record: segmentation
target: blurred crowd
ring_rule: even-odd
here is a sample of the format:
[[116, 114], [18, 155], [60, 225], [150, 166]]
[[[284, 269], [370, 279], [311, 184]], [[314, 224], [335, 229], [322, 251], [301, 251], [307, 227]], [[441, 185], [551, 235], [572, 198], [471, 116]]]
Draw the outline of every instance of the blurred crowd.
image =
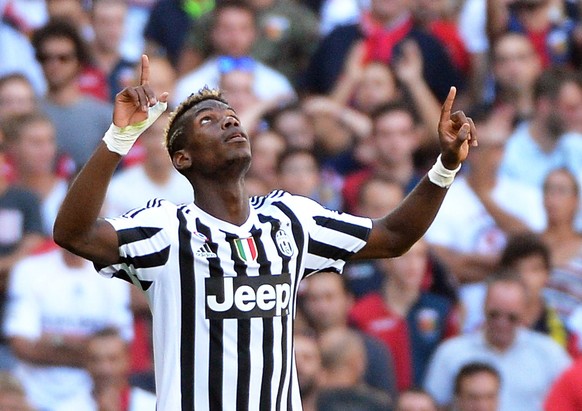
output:
[[[305, 411], [380, 410], [409, 411], [571, 411], [582, 409], [582, 206], [582, 0], [0, 0], [0, 411], [155, 410], [149, 309], [145, 297], [127, 282], [101, 278], [91, 263], [56, 247], [51, 240], [53, 222], [70, 180], [88, 159], [110, 124], [115, 93], [139, 81], [137, 70], [142, 53], [149, 55], [152, 89], [170, 92], [170, 110], [204, 85], [221, 88], [251, 137], [253, 161], [246, 180], [250, 195], [264, 195], [277, 188], [317, 200], [328, 208], [374, 218], [392, 211], [432, 166], [439, 152], [437, 129], [440, 107], [451, 86], [458, 88], [455, 109], [462, 109], [476, 122], [479, 144], [470, 153], [428, 233], [404, 255], [391, 260], [348, 262], [343, 274], [320, 272], [302, 282], [295, 332], [295, 355]], [[194, 200], [189, 183], [174, 170], [162, 143], [167, 116], [163, 115], [138, 141], [115, 174], [101, 214], [115, 217], [159, 197], [181, 204]]]

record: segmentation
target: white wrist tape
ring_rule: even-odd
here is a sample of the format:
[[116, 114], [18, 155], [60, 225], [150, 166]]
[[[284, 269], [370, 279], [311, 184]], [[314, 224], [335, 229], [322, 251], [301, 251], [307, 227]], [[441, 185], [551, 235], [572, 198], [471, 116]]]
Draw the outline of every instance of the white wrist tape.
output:
[[462, 166], [460, 165], [454, 170], [450, 170], [445, 167], [444, 166], [441, 159], [441, 155], [439, 155], [435, 163], [428, 173], [428, 177], [431, 182], [436, 185], [440, 187], [447, 188], [453, 183], [455, 176]]
[[158, 101], [156, 104], [148, 109], [148, 115], [147, 119], [135, 124], [122, 127], [118, 127], [112, 123], [110, 127], [104, 135], [103, 140], [110, 151], [125, 156], [138, 138], [150, 125], [154, 123], [167, 108], [167, 103]]

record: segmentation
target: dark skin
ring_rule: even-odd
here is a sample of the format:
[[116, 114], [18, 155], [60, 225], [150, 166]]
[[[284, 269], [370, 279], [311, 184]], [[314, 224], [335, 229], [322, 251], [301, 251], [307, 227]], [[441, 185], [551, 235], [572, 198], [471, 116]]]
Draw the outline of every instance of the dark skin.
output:
[[[195, 204], [201, 209], [215, 217], [239, 226], [248, 219], [250, 208], [244, 182], [251, 158], [249, 139], [233, 109], [217, 100], [205, 100], [188, 111], [192, 128], [184, 148], [174, 153], [172, 160], [175, 167], [188, 178], [196, 193]], [[108, 222], [98, 217], [111, 178], [122, 157], [108, 150], [102, 142], [73, 183], [62, 204], [54, 226], [54, 239], [60, 246], [99, 264], [110, 265], [119, 261], [118, 241], [116, 232]], [[388, 215], [373, 221], [373, 227], [367, 245], [351, 258], [357, 259], [386, 258], [403, 254], [424, 234], [436, 215], [447, 190], [437, 186], [424, 177], [418, 185], [395, 210]], [[454, 169], [466, 159], [470, 145], [477, 145], [476, 130], [472, 120], [461, 111], [451, 112], [457, 90], [453, 86], [442, 108], [438, 129], [443, 165], [449, 169]], [[144, 120], [147, 116], [147, 108], [159, 101], [166, 101], [168, 96], [165, 92], [157, 98], [149, 86], [149, 63], [147, 56], [143, 56], [140, 85], [125, 89], [116, 96], [113, 117], [114, 124], [123, 127]]]

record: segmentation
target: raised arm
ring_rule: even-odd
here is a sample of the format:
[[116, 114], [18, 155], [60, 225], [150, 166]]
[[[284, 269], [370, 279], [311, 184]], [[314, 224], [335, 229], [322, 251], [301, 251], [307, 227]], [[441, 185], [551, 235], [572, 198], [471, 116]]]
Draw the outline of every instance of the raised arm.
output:
[[456, 89], [452, 87], [442, 107], [438, 128], [439, 140], [441, 148], [440, 164], [437, 162], [429, 174], [431, 178], [426, 175], [396, 209], [386, 216], [373, 221], [373, 228], [367, 245], [352, 258], [358, 259], [381, 258], [398, 256], [407, 251], [416, 241], [422, 237], [432, 222], [438, 211], [446, 194], [447, 188], [441, 186], [452, 182], [452, 178], [445, 178], [441, 177], [453, 173], [467, 157], [470, 145], [477, 145], [476, 130], [472, 120], [461, 111], [450, 114], [456, 93]]
[[55, 222], [53, 233], [55, 242], [62, 247], [76, 254], [102, 265], [109, 265], [118, 261], [119, 257], [117, 236], [113, 227], [99, 216], [110, 180], [123, 155], [127, 153], [137, 138], [165, 109], [168, 93], [163, 93], [159, 98], [159, 102], [149, 85], [149, 59], [144, 55], [142, 61], [140, 85], [126, 88], [115, 97], [112, 126], [89, 160], [82, 169], [72, 184], [61, 206]]

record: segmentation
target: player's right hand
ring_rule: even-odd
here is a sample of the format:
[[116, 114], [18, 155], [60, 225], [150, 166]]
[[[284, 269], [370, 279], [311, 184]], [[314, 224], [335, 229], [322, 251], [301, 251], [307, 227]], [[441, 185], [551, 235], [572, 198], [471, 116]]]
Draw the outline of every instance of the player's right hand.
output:
[[149, 78], [150, 74], [149, 67], [149, 60], [147, 55], [142, 55], [141, 64], [140, 84], [132, 87], [126, 87], [116, 95], [114, 105], [113, 124], [121, 128], [136, 124], [148, 118], [148, 109], [158, 103], [158, 101], [166, 103], [168, 97], [168, 93], [164, 92], [157, 98], [154, 92], [149, 85]]

